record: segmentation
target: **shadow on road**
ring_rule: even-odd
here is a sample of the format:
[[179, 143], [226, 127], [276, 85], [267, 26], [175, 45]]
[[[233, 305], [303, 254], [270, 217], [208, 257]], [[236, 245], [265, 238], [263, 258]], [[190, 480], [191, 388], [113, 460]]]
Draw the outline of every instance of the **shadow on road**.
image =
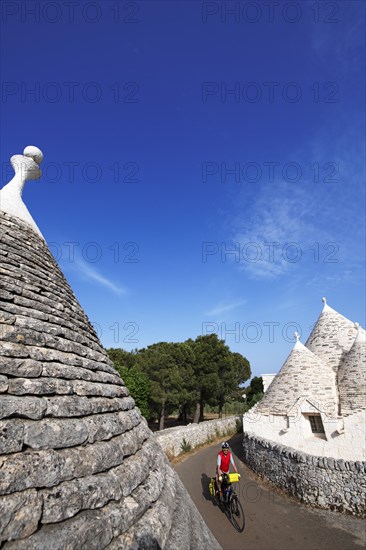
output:
[[231, 437], [228, 441], [229, 445], [230, 445], [230, 449], [233, 454], [235, 460], [235, 457], [241, 461], [244, 462], [243, 457], [244, 459], [244, 450], [242, 445], [243, 435], [242, 433], [238, 433]]
[[202, 473], [201, 476], [202, 493], [203, 497], [207, 500], [213, 500], [212, 497], [212, 496], [209, 491], [209, 487], [210, 479], [212, 478], [208, 477], [205, 473]]

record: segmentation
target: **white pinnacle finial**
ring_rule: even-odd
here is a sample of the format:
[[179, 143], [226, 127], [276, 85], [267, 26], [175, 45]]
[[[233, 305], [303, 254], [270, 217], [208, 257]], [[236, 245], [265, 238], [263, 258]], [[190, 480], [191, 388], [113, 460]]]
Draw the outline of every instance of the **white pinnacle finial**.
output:
[[307, 348], [300, 342], [300, 335], [297, 331], [293, 333], [296, 340], [295, 344], [293, 349], [299, 351], [306, 351]]
[[324, 304], [323, 308], [322, 313], [330, 313], [335, 311], [327, 304], [327, 300], [324, 296], [322, 299], [323, 304]]
[[358, 322], [356, 322], [355, 321], [354, 326], [358, 331], [360, 326]]
[[34, 146], [28, 146], [24, 149], [23, 154], [24, 156], [32, 158], [37, 164], [41, 163], [43, 159], [43, 155], [42, 151], [38, 148]]
[[41, 150], [34, 146], [27, 146], [24, 150], [22, 155], [13, 155], [10, 160], [15, 173], [13, 178], [0, 192], [0, 210], [17, 217], [21, 219], [29, 225], [43, 238], [42, 234], [33, 219], [22, 199], [22, 193], [26, 181], [38, 179], [43, 175], [39, 166], [43, 159], [43, 154]]

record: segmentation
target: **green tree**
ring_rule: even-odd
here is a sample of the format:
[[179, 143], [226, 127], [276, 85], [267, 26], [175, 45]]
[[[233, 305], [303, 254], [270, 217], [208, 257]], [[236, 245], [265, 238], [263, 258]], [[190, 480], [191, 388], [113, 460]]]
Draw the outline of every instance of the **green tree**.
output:
[[148, 419], [150, 418], [149, 402], [151, 391], [151, 383], [144, 373], [134, 367], [123, 366], [117, 363], [115, 367], [124, 381], [132, 397], [133, 397], [143, 416]]
[[111, 348], [106, 350], [110, 359], [111, 359], [113, 363], [125, 366], [129, 368], [133, 367], [136, 362], [136, 354], [139, 352], [136, 350], [129, 352], [123, 349], [119, 348]]
[[244, 391], [247, 397], [247, 402], [249, 407], [252, 407], [256, 403], [263, 397], [264, 391], [263, 385], [263, 381], [262, 377], [253, 377], [250, 383], [249, 387], [245, 388]]
[[195, 406], [193, 422], [197, 423], [204, 418], [204, 407], [205, 403], [212, 404], [217, 404], [217, 400], [220, 381], [219, 372], [224, 370], [225, 364], [229, 362], [229, 349], [221, 339], [220, 341], [214, 333], [209, 335], [199, 336], [194, 340], [188, 340], [187, 342], [192, 348], [195, 356], [194, 365], [195, 378], [197, 387], [197, 400]]
[[195, 407], [193, 422], [196, 423], [203, 420], [204, 408], [205, 404], [218, 406], [220, 416], [222, 416], [223, 406], [227, 399], [238, 399], [239, 393], [239, 385], [248, 379], [251, 373], [249, 361], [240, 354], [231, 352], [228, 346], [214, 334], [199, 336], [194, 341], [190, 339], [186, 342], [192, 347], [195, 356], [194, 365], [196, 390], [198, 395]]
[[251, 407], [253, 406], [263, 398], [263, 392], [259, 392], [255, 393], [250, 401], [249, 406]]
[[242, 392], [240, 386], [251, 377], [251, 371], [249, 361], [239, 353], [229, 351], [229, 360], [225, 360], [220, 366], [219, 372], [220, 382], [218, 389], [218, 409], [219, 417], [221, 418], [224, 405], [227, 400], [235, 400], [240, 401]]
[[187, 415], [193, 407], [198, 398], [198, 394], [194, 368], [194, 364], [195, 356], [192, 347], [184, 342], [182, 343], [176, 343], [173, 348], [174, 359], [179, 371], [181, 380], [180, 383], [179, 399], [180, 413], [179, 418], [182, 422], [187, 423]]
[[173, 411], [180, 404], [180, 389], [182, 385], [182, 378], [176, 360], [176, 348], [177, 344], [164, 342], [151, 345], [147, 348], [140, 350], [136, 359], [136, 365], [148, 378], [151, 384], [150, 402], [150, 406], [153, 411], [157, 413], [159, 420], [159, 430], [164, 429], [164, 425], [165, 417]]

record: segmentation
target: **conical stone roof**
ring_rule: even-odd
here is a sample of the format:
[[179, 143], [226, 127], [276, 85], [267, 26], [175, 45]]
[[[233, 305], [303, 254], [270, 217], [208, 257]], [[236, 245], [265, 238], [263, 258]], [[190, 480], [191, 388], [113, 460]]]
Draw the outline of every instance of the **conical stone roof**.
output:
[[42, 237], [29, 221], [0, 210], [0, 535], [0, 540], [6, 549], [70, 549], [185, 548], [210, 549], [219, 547], [166, 458], [100, 343], [96, 334]]
[[338, 379], [341, 413], [344, 417], [356, 412], [366, 410], [366, 342], [365, 331], [359, 326], [357, 336], [349, 352], [343, 356], [339, 369]]
[[354, 323], [327, 305], [325, 299], [322, 299], [325, 303], [323, 310], [305, 345], [311, 351], [330, 365], [335, 373], [337, 373], [339, 365], [344, 354], [348, 352], [352, 346], [357, 332], [354, 326]]
[[310, 398], [317, 405], [320, 410], [332, 415], [336, 413], [336, 408], [337, 400], [335, 375], [330, 367], [302, 344], [298, 340], [293, 349], [289, 355], [281, 369], [273, 380], [264, 396], [257, 406], [257, 410], [267, 414], [287, 414], [299, 398]]

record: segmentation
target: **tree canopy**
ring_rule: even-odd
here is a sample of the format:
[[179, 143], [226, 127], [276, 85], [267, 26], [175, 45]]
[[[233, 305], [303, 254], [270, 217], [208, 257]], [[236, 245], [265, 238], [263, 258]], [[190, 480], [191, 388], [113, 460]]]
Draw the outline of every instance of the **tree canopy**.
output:
[[247, 403], [250, 408], [256, 403], [262, 399], [264, 393], [263, 382], [262, 377], [253, 377], [248, 387], [244, 389], [244, 391], [247, 397]]
[[219, 414], [221, 416], [224, 403], [229, 399], [235, 396], [237, 399], [238, 393], [239, 385], [249, 378], [251, 373], [248, 360], [238, 353], [231, 352], [228, 346], [214, 334], [198, 336], [195, 341], [190, 340], [189, 343], [194, 351], [195, 355], [195, 361], [194, 365], [196, 384], [199, 394], [196, 404], [194, 421], [203, 420], [203, 410], [206, 403], [212, 405], [217, 405]]
[[142, 414], [145, 418], [149, 418], [150, 414], [149, 405], [149, 399], [151, 391], [151, 383], [148, 377], [142, 372], [133, 367], [124, 366], [118, 363], [114, 363], [116, 368], [126, 385], [131, 395], [134, 399]]
[[217, 407], [220, 417], [226, 401], [241, 400], [242, 391], [240, 387], [251, 375], [249, 361], [239, 353], [230, 351], [229, 347], [213, 333], [180, 343], [160, 342], [139, 350], [128, 352], [122, 349], [107, 349], [110, 359], [114, 361], [131, 394], [146, 417], [159, 419], [159, 429], [163, 429], [165, 417], [175, 411], [179, 411], [182, 421], [187, 421], [187, 414], [193, 414], [193, 422], [203, 421], [203, 413], [205, 404]]

